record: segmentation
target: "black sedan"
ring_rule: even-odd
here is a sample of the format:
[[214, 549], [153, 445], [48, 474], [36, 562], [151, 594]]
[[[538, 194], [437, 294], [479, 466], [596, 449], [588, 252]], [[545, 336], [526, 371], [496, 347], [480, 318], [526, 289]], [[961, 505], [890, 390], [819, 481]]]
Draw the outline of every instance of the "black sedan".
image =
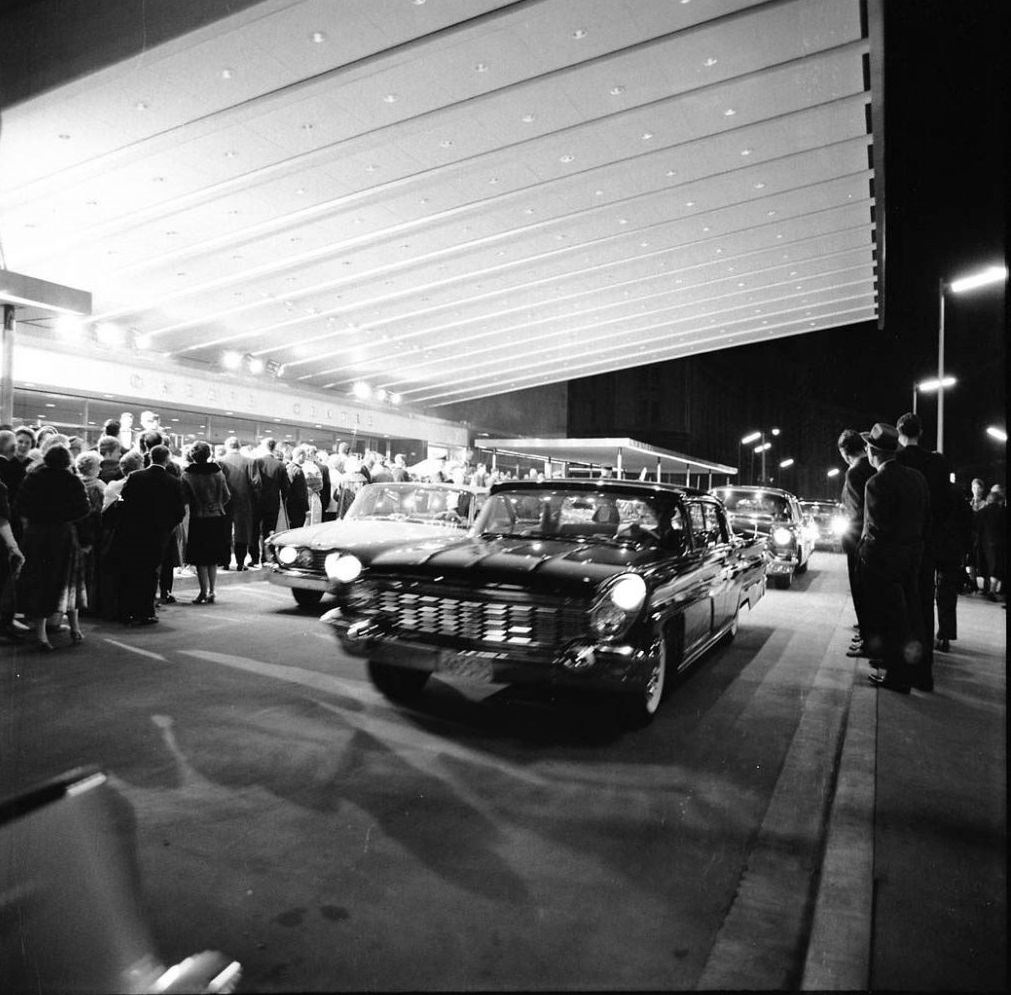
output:
[[792, 493], [778, 488], [759, 486], [736, 486], [715, 489], [712, 493], [723, 501], [732, 526], [737, 533], [764, 538], [769, 558], [767, 572], [774, 585], [781, 588], [789, 588], [794, 578], [807, 570], [810, 557], [815, 545], [813, 535], [805, 526], [805, 519], [797, 499]]
[[372, 559], [357, 580], [337, 591], [339, 607], [324, 616], [347, 652], [366, 658], [374, 684], [390, 698], [405, 699], [420, 692], [434, 671], [492, 683], [533, 683], [603, 692], [616, 696], [622, 721], [631, 726], [646, 724], [655, 715], [673, 674], [687, 667], [718, 641], [735, 635], [741, 606], [753, 607], [765, 590], [764, 541], [733, 535], [719, 500], [700, 492], [663, 485], [613, 480], [548, 480], [496, 484], [466, 539], [434, 538], [384, 551]]

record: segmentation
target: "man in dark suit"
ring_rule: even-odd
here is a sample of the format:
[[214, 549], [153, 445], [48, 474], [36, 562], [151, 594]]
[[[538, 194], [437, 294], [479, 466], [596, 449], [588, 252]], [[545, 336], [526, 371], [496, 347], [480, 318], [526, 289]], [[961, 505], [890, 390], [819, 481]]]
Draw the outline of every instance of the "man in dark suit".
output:
[[230, 494], [229, 507], [232, 523], [232, 540], [237, 572], [246, 570], [246, 552], [251, 552], [253, 565], [259, 564], [258, 527], [258, 494], [260, 485], [255, 461], [241, 452], [239, 438], [232, 436], [225, 440], [225, 455], [217, 461], [224, 473]]
[[255, 460], [257, 476], [260, 484], [257, 514], [257, 545], [249, 552], [252, 560], [255, 555], [254, 563], [260, 562], [262, 553], [262, 540], [276, 530], [281, 503], [286, 502], [290, 483], [284, 462], [276, 453], [277, 444], [274, 438], [268, 437], [261, 442], [262, 452]]
[[919, 471], [926, 479], [930, 500], [928, 523], [924, 541], [924, 549], [918, 577], [919, 609], [923, 619], [924, 639], [924, 656], [922, 664], [922, 690], [933, 690], [933, 658], [935, 627], [934, 607], [937, 572], [941, 567], [938, 551], [943, 542], [943, 529], [951, 513], [950, 464], [942, 454], [928, 451], [920, 446], [922, 423], [917, 415], [907, 412], [896, 423], [900, 446], [896, 459], [903, 465]]
[[868, 459], [865, 443], [860, 433], [847, 428], [841, 433], [837, 445], [840, 454], [848, 465], [841, 497], [848, 523], [847, 528], [841, 539], [842, 548], [846, 555], [851, 593], [857, 620], [857, 632], [847, 653], [851, 657], [868, 656], [863, 644], [864, 625], [862, 619], [863, 605], [859, 582], [858, 559], [858, 548], [864, 525], [864, 499], [866, 482], [875, 472]]
[[167, 469], [171, 452], [165, 445], [156, 445], [149, 452], [150, 466], [129, 475], [121, 493], [120, 515], [116, 528], [116, 547], [122, 564], [120, 606], [122, 620], [132, 625], [147, 625], [158, 621], [154, 605], [159, 571], [172, 531], [184, 516], [185, 507], [181, 484]]
[[924, 684], [921, 668], [924, 640], [917, 582], [929, 512], [929, 494], [923, 474], [897, 462], [899, 439], [896, 427], [878, 422], [869, 433], [861, 433], [867, 444], [869, 461], [876, 471], [865, 484], [864, 525], [859, 550], [861, 590], [864, 602], [865, 642], [870, 656], [878, 661], [886, 673], [868, 675], [873, 684], [909, 694], [911, 684], [920, 687]]

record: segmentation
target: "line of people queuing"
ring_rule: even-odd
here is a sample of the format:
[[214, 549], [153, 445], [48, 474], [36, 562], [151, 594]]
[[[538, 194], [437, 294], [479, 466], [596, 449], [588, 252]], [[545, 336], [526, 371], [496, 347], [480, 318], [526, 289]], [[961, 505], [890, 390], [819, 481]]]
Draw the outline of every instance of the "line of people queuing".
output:
[[402, 453], [390, 459], [370, 450], [358, 455], [344, 441], [331, 453], [266, 437], [255, 450], [231, 437], [218, 447], [199, 440], [177, 454], [153, 417], [141, 420], [141, 431], [110, 420], [93, 450], [51, 426], [0, 429], [0, 640], [19, 641], [32, 637], [44, 652], [52, 649], [51, 635], [68, 631], [71, 644], [82, 642], [81, 613], [138, 626], [157, 624], [157, 607], [174, 604], [173, 581], [179, 569], [194, 569], [200, 588], [193, 604], [215, 604], [217, 571], [258, 569], [262, 561], [264, 539], [274, 531], [342, 517], [364, 483], [418, 479], [445, 480], [481, 487], [493, 480], [482, 463], [473, 468], [436, 463], [412, 474]]
[[868, 658], [876, 669], [868, 678], [875, 685], [908, 694], [912, 687], [929, 693], [934, 687], [934, 652], [950, 652], [950, 642], [957, 639], [957, 598], [968, 582], [991, 600], [1005, 602], [1004, 581], [1006, 562], [1005, 490], [999, 483], [986, 492], [982, 480], [974, 480], [971, 500], [954, 481], [950, 463], [944, 455], [921, 447], [922, 421], [916, 414], [906, 413], [893, 425], [877, 422], [869, 432], [843, 431], [836, 446], [848, 466], [841, 498], [850, 524], [843, 538], [857, 623], [848, 656]]

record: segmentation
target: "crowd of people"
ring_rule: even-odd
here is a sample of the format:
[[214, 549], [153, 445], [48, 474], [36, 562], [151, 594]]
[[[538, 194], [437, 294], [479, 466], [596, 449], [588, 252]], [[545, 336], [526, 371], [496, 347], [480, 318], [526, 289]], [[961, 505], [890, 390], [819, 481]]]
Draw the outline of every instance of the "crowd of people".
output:
[[232, 436], [216, 447], [200, 440], [174, 452], [155, 415], [145, 411], [135, 431], [130, 418], [107, 422], [96, 445], [89, 449], [81, 438], [62, 434], [55, 426], [0, 428], [0, 639], [12, 642], [32, 638], [44, 652], [53, 649], [52, 634], [66, 632], [72, 645], [82, 641], [81, 613], [138, 626], [157, 624], [157, 606], [174, 604], [173, 581], [179, 570], [194, 570], [200, 586], [194, 605], [215, 604], [217, 571], [258, 569], [262, 562], [264, 539], [275, 531], [342, 517], [364, 483], [421, 479], [484, 487], [498, 478], [479, 462], [475, 467], [434, 460], [410, 469], [403, 454], [387, 457], [375, 451], [353, 452], [349, 443], [340, 442], [333, 452], [265, 437], [255, 449]]
[[879, 422], [867, 433], [846, 429], [838, 439], [838, 450], [848, 466], [841, 498], [850, 524], [843, 540], [856, 619], [856, 633], [847, 655], [868, 658], [876, 669], [868, 678], [877, 686], [908, 694], [913, 687], [930, 693], [934, 687], [934, 652], [946, 653], [957, 636], [957, 602], [960, 593], [976, 593], [1005, 605], [1006, 528], [1004, 487], [995, 483], [988, 492], [983, 480], [974, 480], [970, 497], [954, 482], [949, 461], [941, 454], [921, 447], [922, 423], [917, 414], [907, 413], [894, 425]]

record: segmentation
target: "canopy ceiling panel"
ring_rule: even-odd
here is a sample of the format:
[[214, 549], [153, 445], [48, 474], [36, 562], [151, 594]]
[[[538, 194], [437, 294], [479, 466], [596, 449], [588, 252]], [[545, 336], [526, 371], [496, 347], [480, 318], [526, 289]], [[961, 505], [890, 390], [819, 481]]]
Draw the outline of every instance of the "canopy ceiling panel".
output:
[[362, 380], [426, 407], [873, 318], [878, 312], [873, 146], [867, 40], [859, 0], [516, 0], [266, 0], [229, 17], [6, 110], [0, 147], [0, 215], [6, 255], [13, 269], [92, 290], [96, 317], [132, 329], [135, 347], [215, 365], [226, 348], [275, 361], [284, 377], [343, 393]]

